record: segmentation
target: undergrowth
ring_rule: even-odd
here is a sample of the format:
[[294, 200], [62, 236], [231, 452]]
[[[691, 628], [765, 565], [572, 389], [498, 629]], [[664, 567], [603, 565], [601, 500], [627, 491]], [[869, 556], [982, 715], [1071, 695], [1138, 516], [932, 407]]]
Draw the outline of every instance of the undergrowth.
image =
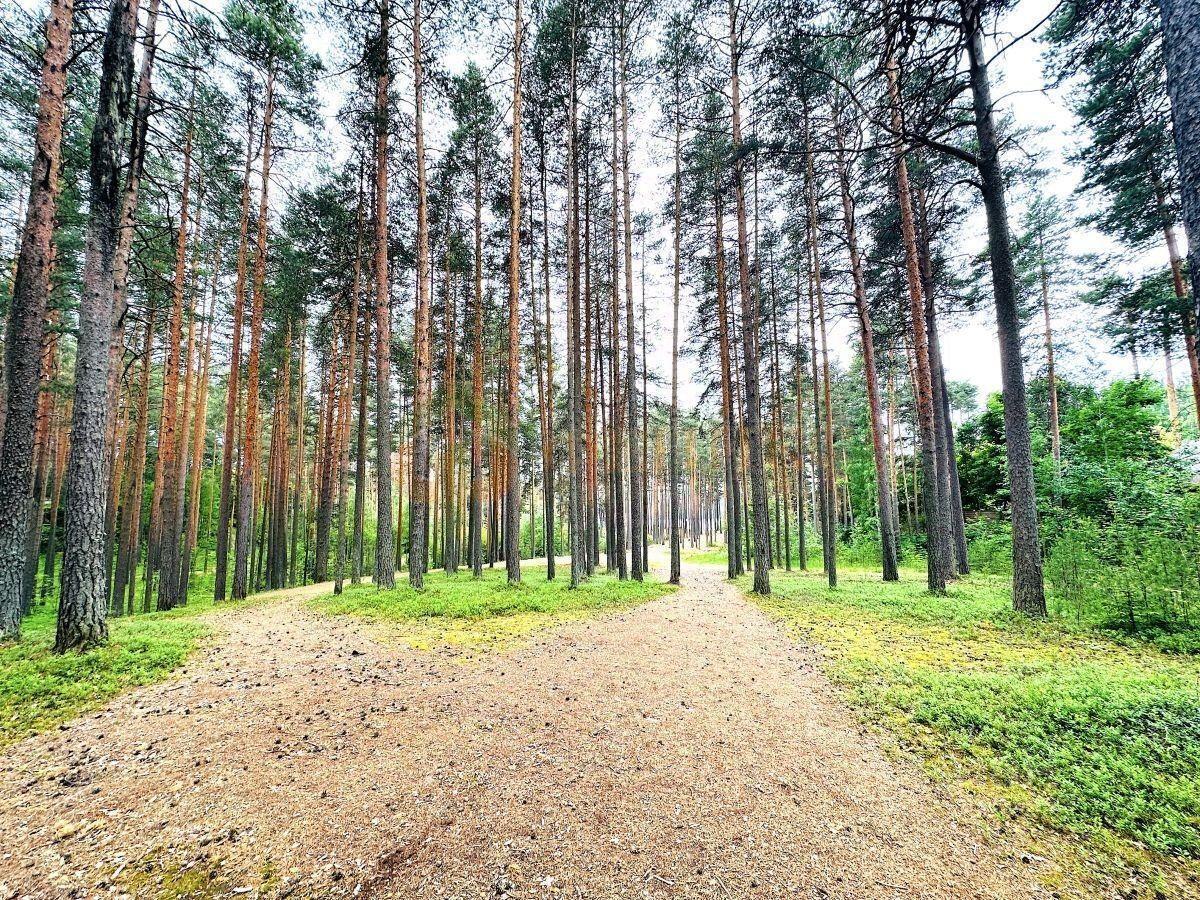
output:
[[1110, 855], [1150, 867], [1176, 860], [1191, 867], [1200, 855], [1200, 658], [1166, 651], [1151, 641], [1058, 620], [1038, 622], [1012, 612], [1009, 586], [1003, 578], [976, 575], [955, 583], [944, 597], [926, 592], [922, 573], [906, 572], [900, 584], [885, 584], [873, 573], [842, 571], [839, 590], [829, 591], [821, 575], [772, 573], [773, 595], [752, 600], [823, 652], [828, 674], [871, 719], [889, 728], [934, 770], [984, 787], [1042, 823], [1080, 837]]
[[176, 610], [109, 620], [110, 641], [103, 647], [85, 652], [52, 653], [55, 634], [56, 605], [39, 606], [22, 623], [22, 638], [16, 642], [0, 643], [0, 747], [54, 726], [101, 705], [127, 689], [160, 681], [184, 661], [211, 629], [195, 616], [213, 606], [210, 594]]

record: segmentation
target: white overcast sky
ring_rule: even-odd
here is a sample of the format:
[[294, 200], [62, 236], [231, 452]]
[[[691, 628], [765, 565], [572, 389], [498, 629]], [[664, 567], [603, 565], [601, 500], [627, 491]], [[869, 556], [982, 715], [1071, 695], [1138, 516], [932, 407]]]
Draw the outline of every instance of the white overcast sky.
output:
[[[1058, 91], [1044, 91], [1040, 45], [1032, 35], [1013, 45], [993, 65], [994, 92], [1001, 108], [1010, 111], [1019, 125], [1045, 129], [1037, 139], [1041, 165], [1057, 170], [1044, 192], [1068, 197], [1080, 176], [1065, 160], [1065, 152], [1084, 138], [1077, 130], [1065, 97]], [[991, 312], [983, 312], [968, 320], [944, 323], [943, 356], [949, 379], [973, 382], [978, 387], [980, 402], [999, 387], [999, 360]], [[634, 210], [658, 211], [668, 187], [670, 148], [656, 142], [652, 132], [658, 113], [657, 102], [647, 95], [631, 122], [636, 179]], [[1092, 332], [1084, 312], [1077, 310], [1062, 313], [1056, 327], [1066, 346], [1061, 362], [1064, 374], [1096, 381], [1130, 373], [1130, 360], [1108, 353], [1103, 340]], [[651, 370], [660, 373], [664, 383], [653, 391], [666, 400], [669, 396], [671, 301], [672, 278], [669, 264], [656, 264], [652, 259], [647, 266], [646, 297]], [[326, 119], [325, 133], [312, 136], [320, 153], [299, 155], [279, 165], [277, 178], [304, 180], [313, 159], [347, 154], [349, 150], [334, 117], [349, 80], [334, 76], [323, 80], [318, 92]], [[1011, 35], [1022, 34], [1046, 16], [1054, 0], [1022, 0], [1003, 25]], [[830, 346], [845, 364], [857, 350], [856, 325], [844, 319], [832, 323]], [[982, 248], [985, 232], [981, 211], [965, 222], [956, 246], [968, 253]], [[1080, 252], [1111, 250], [1111, 243], [1092, 231], [1076, 229], [1071, 248]], [[697, 401], [701, 387], [692, 381], [692, 361], [681, 359], [681, 403], [686, 409]], [[332, 34], [327, 23], [311, 23], [308, 43], [328, 59]], [[499, 46], [509, 38], [495, 29], [489, 34], [487, 58], [479, 60], [485, 71], [495, 65]], [[452, 68], [462, 68], [469, 54], [462, 48], [444, 48], [442, 62]], [[680, 326], [692, 322], [695, 299], [685, 292]], [[1161, 376], [1162, 359], [1142, 360], [1143, 368]], [[663, 241], [661, 253], [669, 263], [669, 231], [664, 227], [657, 236]], [[26, 8], [39, 15], [45, 0], [18, 0]], [[218, 11], [224, 0], [183, 0]], [[1141, 265], [1165, 265], [1165, 252], [1161, 260], [1151, 254]], [[507, 104], [506, 85], [496, 89], [498, 102]], [[1021, 206], [1015, 201], [1010, 211], [1015, 225]], [[438, 145], [435, 126], [434, 150]]]

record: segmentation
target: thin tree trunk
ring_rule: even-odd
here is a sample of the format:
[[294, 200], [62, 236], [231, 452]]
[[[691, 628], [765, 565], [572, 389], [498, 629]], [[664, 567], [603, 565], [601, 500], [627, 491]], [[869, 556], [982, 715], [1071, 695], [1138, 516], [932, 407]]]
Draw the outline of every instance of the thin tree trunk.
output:
[[[915, 360], [914, 388], [921, 447], [923, 493], [927, 538], [927, 578], [929, 591], [944, 592], [950, 547], [948, 522], [939, 497], [938, 482], [937, 438], [933, 405], [932, 380], [925, 312], [907, 165], [904, 148], [899, 145], [895, 150], [893, 163], [897, 187], [910, 304], [909, 313]], [[900, 104], [897, 67], [894, 60], [888, 59], [887, 73], [893, 130], [900, 131]]]
[[[413, 439], [412, 484], [410, 504], [410, 548], [409, 579], [411, 587], [422, 588], [428, 561], [430, 437], [429, 432], [431, 394], [430, 301], [430, 270], [423, 121], [423, 81], [420, 48], [420, 0], [414, 0], [414, 95], [417, 103], [416, 128], [418, 175], [417, 270], [417, 292], [414, 320], [414, 351], [415, 391], [413, 401]], [[381, 455], [378, 463], [381, 468], [388, 464]], [[388, 501], [390, 526], [390, 490]]]
[[1058, 391], [1055, 368], [1054, 347], [1052, 333], [1049, 297], [1049, 278], [1039, 233], [1040, 279], [1040, 293], [1044, 330], [1044, 340], [1047, 356], [1047, 374], [1049, 401], [1049, 417], [1051, 436], [1051, 448], [1056, 470], [1061, 467], [1061, 445]]
[[519, 542], [520, 518], [520, 494], [518, 449], [520, 352], [519, 341], [520, 224], [521, 182], [521, 110], [522, 90], [521, 79], [523, 30], [521, 0], [516, 0], [515, 8], [512, 161], [510, 193], [509, 250], [508, 268], [509, 272], [507, 374], [507, 399], [506, 460], [507, 472], [505, 520], [505, 555], [508, 584], [517, 584], [521, 580]]
[[619, 61], [621, 124], [621, 147], [624, 279], [626, 314], [626, 373], [625, 398], [627, 417], [629, 464], [629, 502], [630, 574], [633, 579], [642, 581], [644, 570], [643, 554], [645, 521], [643, 484], [637, 414], [636, 359], [633, 302], [632, 240], [627, 81], [627, 53], [625, 24], [623, 20], [620, 27], [620, 44]]
[[733, 179], [737, 224], [739, 283], [741, 297], [745, 403], [745, 427], [749, 454], [754, 540], [754, 592], [763, 595], [770, 595], [769, 550], [769, 514], [764, 467], [761, 426], [760, 383], [758, 343], [759, 312], [756, 292], [751, 290], [742, 149], [740, 81], [739, 71], [741, 52], [735, 1], [731, 0], [729, 7], [730, 43]]
[[349, 548], [346, 527], [346, 510], [348, 499], [349, 460], [350, 444], [350, 406], [354, 380], [358, 342], [357, 334], [359, 314], [360, 291], [361, 215], [361, 191], [357, 215], [355, 257], [352, 267], [351, 302], [345, 329], [345, 347], [346, 363], [342, 373], [338, 396], [339, 410], [337, 482], [337, 544], [335, 553], [334, 594], [342, 593], [346, 564]]
[[351, 574], [352, 584], [360, 584], [364, 568], [364, 538], [366, 505], [367, 427], [367, 408], [369, 373], [370, 328], [372, 317], [372, 311], [367, 300], [363, 307], [358, 395], [354, 509], [354, 540]]
[[162, 471], [164, 483], [162, 492], [161, 535], [158, 564], [159, 572], [158, 610], [166, 610], [180, 605], [185, 588], [180, 586], [180, 533], [178, 512], [184, 488], [180, 482], [182, 451], [186, 426], [181, 427], [181, 418], [186, 422], [187, 396], [180, 407], [180, 376], [190, 363], [190, 359], [180, 360], [188, 259], [189, 193], [190, 189], [193, 130], [190, 114], [183, 154], [183, 176], [180, 200], [180, 215], [176, 239], [172, 308], [168, 324], [168, 339], [163, 378], [163, 399], [159, 435], [159, 452], [163, 457]]
[[444, 418], [443, 491], [444, 495], [442, 567], [449, 574], [456, 574], [458, 567], [456, 500], [456, 405], [457, 394], [456, 355], [456, 304], [450, 267], [450, 241], [447, 232], [445, 305], [444, 309], [445, 329], [445, 348], [443, 376], [443, 390], [445, 403]]
[[[1189, 364], [1189, 370], [1198, 423], [1200, 423], [1200, 362], [1197, 352], [1196, 317], [1190, 309], [1183, 314], [1183, 328], [1185, 343], [1185, 349]], [[1175, 230], [1172, 226], [1168, 225], [1163, 228], [1168, 251], [1175, 295], [1181, 301], [1186, 299], [1187, 292], [1184, 280], [1182, 261]]]
[[[619, 192], [617, 49], [614, 40], [611, 57], [611, 216], [610, 226], [611, 248], [611, 267], [610, 353], [611, 367], [610, 390], [612, 397], [612, 424], [611, 457], [612, 503], [614, 511], [614, 549], [618, 579], [625, 580], [628, 576], [626, 549], [626, 529], [624, 487], [622, 456], [624, 445], [621, 398], [623, 394], [620, 372], [620, 309], [618, 285], [620, 258], [618, 238], [620, 197]], [[609, 569], [614, 568], [610, 558]]]
[[739, 466], [737, 462], [737, 445], [739, 441], [734, 408], [735, 401], [733, 393], [731, 351], [725, 263], [723, 201], [718, 192], [714, 197], [715, 207], [715, 272], [720, 355], [721, 359], [721, 377], [723, 432], [723, 446], [726, 482], [726, 536], [727, 574], [731, 579], [743, 573], [741, 550], [741, 498]]
[[274, 110], [275, 69], [272, 60], [268, 65], [264, 106], [261, 181], [258, 216], [256, 251], [252, 285], [252, 303], [250, 329], [250, 348], [247, 361], [246, 398], [238, 490], [234, 577], [232, 593], [233, 599], [244, 599], [250, 590], [249, 571], [253, 533], [254, 492], [258, 475], [259, 437], [258, 424], [259, 378], [265, 287], [270, 171], [272, 152], [272, 130]]
[[681, 275], [681, 233], [682, 219], [681, 196], [681, 95], [680, 80], [678, 76], [674, 79], [674, 111], [675, 115], [673, 205], [674, 222], [673, 235], [673, 265], [672, 372], [669, 463], [670, 517], [670, 562], [669, 583], [679, 584], [681, 575], [681, 551], [678, 440], [678, 386], [679, 322]]
[[581, 362], [580, 301], [578, 135], [577, 72], [575, 43], [577, 30], [572, 8], [569, 102], [570, 106], [568, 133], [567, 165], [568, 191], [567, 226], [567, 283], [568, 411], [570, 492], [569, 497], [571, 572], [571, 586], [577, 588], [587, 573], [587, 558], [589, 551], [584, 521], [585, 495], [582, 442], [583, 420], [583, 399]]
[[230, 367], [227, 382], [220, 491], [216, 539], [216, 561], [214, 581], [214, 599], [217, 604], [225, 599], [228, 566], [229, 532], [235, 501], [233, 490], [233, 459], [237, 432], [242, 330], [244, 317], [247, 273], [248, 237], [250, 202], [250, 177], [253, 155], [254, 105], [248, 90], [247, 95], [247, 133], [240, 206], [241, 210], [234, 296]]
[[472, 306], [473, 324], [471, 452], [470, 499], [468, 547], [473, 578], [482, 578], [482, 493], [483, 489], [482, 448], [484, 369], [483, 345], [484, 325], [482, 271], [483, 262], [482, 219], [483, 185], [481, 151], [477, 136], [474, 149], [474, 245]]

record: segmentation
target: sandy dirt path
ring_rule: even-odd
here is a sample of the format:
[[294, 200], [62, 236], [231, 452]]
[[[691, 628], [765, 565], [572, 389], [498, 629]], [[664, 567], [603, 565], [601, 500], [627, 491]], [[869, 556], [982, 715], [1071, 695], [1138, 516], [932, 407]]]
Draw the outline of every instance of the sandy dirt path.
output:
[[889, 759], [819, 673], [811, 650], [795, 645], [712, 568], [687, 566], [682, 591], [655, 602], [544, 631], [520, 648], [464, 663], [445, 653], [414, 652], [375, 640], [359, 621], [318, 617], [300, 603], [313, 589], [213, 618], [222, 633], [171, 680], [121, 697], [104, 710], [8, 749], [0, 765], [0, 897], [177, 896], [186, 889], [198, 897], [563, 898], [1003, 898], [1043, 896], [1018, 847], [985, 844], [971, 809], [957, 809], [910, 764]]

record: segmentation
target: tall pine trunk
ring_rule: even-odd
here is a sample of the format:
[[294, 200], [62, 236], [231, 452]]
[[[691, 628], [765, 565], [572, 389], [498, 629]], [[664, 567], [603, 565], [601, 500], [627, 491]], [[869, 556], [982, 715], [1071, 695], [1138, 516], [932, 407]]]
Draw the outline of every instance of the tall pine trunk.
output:
[[220, 495], [215, 546], [216, 560], [214, 583], [214, 601], [220, 604], [225, 598], [228, 569], [229, 533], [235, 502], [233, 475], [234, 448], [237, 437], [242, 334], [244, 318], [247, 274], [248, 240], [250, 202], [250, 179], [253, 156], [255, 107], [248, 87], [247, 94], [247, 108], [246, 143], [240, 202], [240, 218], [232, 324], [230, 366], [227, 381], [220, 484]]
[[119, 199], [123, 135], [129, 121], [133, 71], [133, 48], [137, 17], [137, 0], [114, 0], [109, 14], [102, 55], [98, 108], [91, 139], [89, 172], [90, 200], [82, 297], [80, 303], [70, 455], [68, 460], [66, 526], [61, 592], [54, 650], [58, 652], [95, 646], [107, 640], [104, 514], [108, 490], [105, 480], [109, 350], [112, 331], [113, 278], [120, 223]]
[[681, 106], [680, 80], [678, 76], [674, 79], [674, 102], [675, 124], [674, 150], [673, 207], [674, 224], [673, 233], [673, 280], [671, 390], [669, 467], [670, 515], [670, 560], [669, 583], [679, 584], [681, 575], [680, 480], [678, 451], [678, 388], [679, 322], [681, 275], [681, 237], [682, 215], [681, 190], [681, 126], [680, 122]]
[[46, 39], [38, 95], [34, 154], [26, 216], [21, 235], [4, 346], [5, 403], [0, 461], [0, 640], [19, 635], [22, 606], [22, 575], [27, 531], [31, 528], [29, 499], [33, 474], [33, 437], [39, 387], [39, 353], [47, 307], [53, 263], [54, 221], [58, 198], [66, 82], [72, 32], [73, 0], [52, 0], [44, 31]]
[[743, 574], [741, 550], [741, 490], [740, 467], [737, 461], [739, 440], [736, 420], [732, 373], [731, 347], [725, 258], [723, 201], [718, 189], [714, 195], [715, 213], [714, 237], [715, 271], [721, 376], [723, 450], [725, 473], [727, 574], [730, 579]]
[[[1004, 179], [999, 156], [999, 139], [996, 131], [979, 6], [971, 4], [964, 8], [964, 27], [969, 60], [969, 72], [979, 150], [979, 169], [982, 195], [986, 214], [1001, 360], [1006, 450], [1010, 489], [1013, 538], [1013, 609], [1043, 618], [1046, 612], [1029, 420], [1021, 347], [1016, 278], [1009, 231]], [[1200, 34], [1194, 14], [1192, 34]], [[1191, 183], [1194, 189], [1200, 176], [1200, 168]], [[1196, 220], [1196, 233], [1200, 235], [1200, 219]]]
[[644, 560], [643, 556], [645, 519], [643, 480], [638, 420], [637, 383], [637, 366], [633, 303], [632, 235], [628, 113], [627, 35], [624, 21], [620, 28], [619, 72], [620, 78], [621, 143], [624, 284], [626, 319], [626, 379], [624, 399], [626, 404], [629, 460], [629, 518], [630, 574], [633, 579], [642, 580], [644, 572]]
[[518, 584], [521, 578], [519, 542], [520, 522], [520, 494], [518, 449], [520, 352], [519, 341], [520, 223], [521, 185], [521, 111], [522, 89], [521, 83], [523, 30], [521, 0], [517, 0], [515, 7], [514, 59], [513, 118], [508, 265], [507, 363], [506, 494], [504, 547], [508, 584]]
[[[396, 550], [393, 526], [392, 485], [392, 440], [393, 414], [391, 398], [391, 313], [388, 260], [388, 147], [389, 129], [388, 96], [390, 85], [390, 3], [386, 0], [380, 5], [380, 28], [376, 80], [375, 115], [375, 258], [376, 460], [377, 493], [374, 583], [378, 589], [390, 589], [395, 585]], [[415, 0], [413, 30], [415, 93], [417, 104], [415, 117], [419, 176], [419, 212], [424, 248], [423, 266], [428, 263], [428, 246], [424, 220], [424, 159], [420, 41], [420, 1]], [[423, 340], [427, 370], [428, 344], [428, 283], [426, 279], [418, 302], [418, 320], [423, 306], [426, 321], [423, 329], [418, 327], [416, 337], [419, 360]], [[424, 570], [424, 522], [422, 518], [420, 559], [410, 560], [410, 572], [416, 571], [414, 586], [419, 586]], [[413, 546], [417, 548], [415, 498], [411, 523]], [[428, 476], [427, 450], [423, 471]]]
[[482, 271], [483, 263], [482, 218], [483, 189], [481, 150], [477, 137], [474, 149], [474, 245], [472, 311], [473, 322], [471, 451], [470, 498], [468, 549], [473, 578], [482, 578], [483, 553], [482, 548], [482, 503], [483, 487], [482, 454], [484, 353], [484, 321]]
[[157, 607], [161, 611], [180, 605], [185, 589], [180, 584], [179, 508], [184, 486], [180, 483], [182, 452], [185, 438], [187, 407], [186, 396], [181, 408], [179, 393], [181, 372], [191, 363], [189, 359], [180, 360], [185, 295], [188, 291], [187, 280], [189, 208], [193, 127], [189, 120], [183, 155], [183, 176], [180, 199], [180, 214], [176, 240], [171, 313], [168, 322], [168, 340], [163, 379], [163, 401], [159, 435], [159, 452], [163, 457], [163, 483], [159, 564], [159, 587]]
[[764, 595], [770, 594], [769, 557], [769, 516], [761, 428], [761, 411], [758, 343], [759, 315], [757, 292], [751, 287], [742, 147], [741, 105], [739, 68], [741, 52], [735, 2], [730, 1], [730, 73], [733, 179], [737, 225], [738, 269], [742, 316], [742, 335], [744, 371], [745, 429], [748, 444], [754, 540], [754, 592]]
[[[928, 336], [909, 179], [904, 146], [898, 145], [894, 151], [893, 165], [897, 188], [909, 299], [909, 314], [915, 361], [914, 372], [914, 386], [921, 450], [922, 486], [927, 538], [927, 580], [931, 592], [944, 592], [950, 563], [949, 526], [945, 508], [940, 501], [936, 425], [933, 405], [932, 376], [928, 344]], [[893, 131], [900, 132], [900, 104], [897, 65], [889, 58], [887, 72]]]
[[255, 487], [258, 478], [259, 434], [258, 428], [259, 378], [264, 309], [270, 170], [271, 166], [275, 76], [274, 61], [269, 61], [264, 102], [262, 156], [255, 262], [253, 274], [250, 331], [250, 348], [247, 360], [245, 413], [243, 425], [237, 509], [237, 527], [232, 595], [234, 599], [244, 599], [250, 591], [250, 562], [253, 528]]
[[[418, 180], [417, 220], [417, 293], [414, 318], [414, 351], [415, 389], [413, 401], [413, 437], [412, 484], [410, 506], [410, 546], [409, 579], [412, 587], [421, 589], [428, 564], [429, 508], [431, 372], [430, 323], [430, 284], [431, 280], [427, 209], [423, 123], [423, 86], [421, 77], [419, 0], [414, 0], [414, 90], [417, 103], [416, 127]], [[381, 468], [389, 464], [381, 457], [377, 463]]]

